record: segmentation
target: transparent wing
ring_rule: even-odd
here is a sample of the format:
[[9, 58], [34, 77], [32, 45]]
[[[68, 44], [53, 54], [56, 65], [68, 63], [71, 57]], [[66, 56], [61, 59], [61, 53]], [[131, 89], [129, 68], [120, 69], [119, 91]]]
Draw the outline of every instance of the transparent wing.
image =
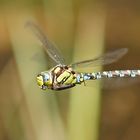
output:
[[99, 57], [87, 60], [74, 63], [70, 65], [72, 68], [81, 67], [95, 66], [104, 65], [110, 64], [117, 61], [119, 59], [127, 53], [128, 49], [126, 48], [120, 48], [122, 49], [118, 49], [114, 51], [109, 52]]
[[50, 42], [47, 37], [41, 30], [37, 25], [32, 22], [30, 22], [30, 21], [26, 23], [25, 27], [29, 27], [36, 36], [40, 41], [42, 44], [42, 45], [46, 51], [47, 53], [50, 57], [51, 58], [58, 64], [62, 64], [63, 66], [64, 62], [64, 59], [61, 54], [59, 50], [55, 47], [55, 45]]

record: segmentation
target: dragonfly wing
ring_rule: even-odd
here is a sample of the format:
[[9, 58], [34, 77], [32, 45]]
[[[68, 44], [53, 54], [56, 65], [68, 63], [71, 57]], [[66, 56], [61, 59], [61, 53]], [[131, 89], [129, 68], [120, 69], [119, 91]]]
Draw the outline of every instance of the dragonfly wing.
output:
[[56, 48], [54, 44], [49, 41], [47, 37], [41, 30], [37, 25], [32, 22], [30, 22], [30, 21], [26, 23], [26, 27], [29, 27], [36, 36], [40, 41], [42, 44], [42, 45], [46, 51], [47, 53], [50, 57], [53, 60], [58, 64], [62, 64], [63, 66], [64, 62], [64, 59], [61, 54], [59, 50]]
[[113, 63], [120, 59], [122, 57], [127, 53], [128, 49], [126, 48], [120, 48], [122, 49], [118, 49], [114, 51], [109, 52], [99, 57], [87, 60], [74, 63], [70, 65], [72, 68], [81, 67], [96, 66], [105, 65]]

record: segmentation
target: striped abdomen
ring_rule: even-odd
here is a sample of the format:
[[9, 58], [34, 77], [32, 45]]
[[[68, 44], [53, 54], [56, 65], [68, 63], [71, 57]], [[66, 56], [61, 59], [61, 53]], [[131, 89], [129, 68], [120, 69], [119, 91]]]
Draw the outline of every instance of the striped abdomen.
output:
[[86, 80], [94, 80], [104, 78], [113, 78], [118, 77], [122, 78], [127, 77], [133, 77], [140, 76], [140, 70], [115, 70], [113, 71], [106, 71], [94, 73], [83, 73], [82, 76], [83, 74], [83, 79]]

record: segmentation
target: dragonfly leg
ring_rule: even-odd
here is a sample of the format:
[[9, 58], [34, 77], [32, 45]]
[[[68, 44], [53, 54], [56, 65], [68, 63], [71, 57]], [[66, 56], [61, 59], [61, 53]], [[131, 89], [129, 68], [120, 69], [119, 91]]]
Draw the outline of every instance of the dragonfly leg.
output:
[[86, 86], [85, 80], [84, 82], [83, 80], [84, 86]]
[[71, 88], [75, 86], [75, 84], [70, 84], [72, 85], [62, 85], [59, 87], [55, 87], [54, 85], [53, 90], [61, 90]]

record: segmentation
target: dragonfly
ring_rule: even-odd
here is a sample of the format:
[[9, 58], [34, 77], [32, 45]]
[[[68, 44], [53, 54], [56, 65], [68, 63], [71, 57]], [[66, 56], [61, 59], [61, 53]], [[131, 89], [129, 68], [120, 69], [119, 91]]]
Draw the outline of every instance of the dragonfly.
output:
[[52, 68], [46, 71], [41, 72], [37, 75], [36, 80], [37, 80], [37, 84], [41, 89], [46, 90], [48, 89], [53, 90], [63, 90], [74, 87], [77, 85], [80, 85], [86, 81], [91, 80], [96, 80], [104, 78], [121, 78], [130, 77], [134, 78], [135, 77], [140, 76], [140, 70], [114, 70], [110, 71], [92, 72], [79, 72], [75, 70], [76, 68], [81, 67], [86, 67], [91, 66], [95, 67], [95, 66], [111, 64], [111, 63], [115, 62], [121, 58], [127, 53], [128, 49], [126, 48], [121, 48], [114, 51], [111, 51], [106, 53], [101, 56], [87, 60], [82, 61], [73, 63], [69, 65], [66, 65], [63, 57], [58, 49], [48, 38], [39, 27], [35, 23], [31, 22], [27, 22], [25, 26], [31, 29], [31, 30], [39, 40], [50, 58], [57, 64]]

